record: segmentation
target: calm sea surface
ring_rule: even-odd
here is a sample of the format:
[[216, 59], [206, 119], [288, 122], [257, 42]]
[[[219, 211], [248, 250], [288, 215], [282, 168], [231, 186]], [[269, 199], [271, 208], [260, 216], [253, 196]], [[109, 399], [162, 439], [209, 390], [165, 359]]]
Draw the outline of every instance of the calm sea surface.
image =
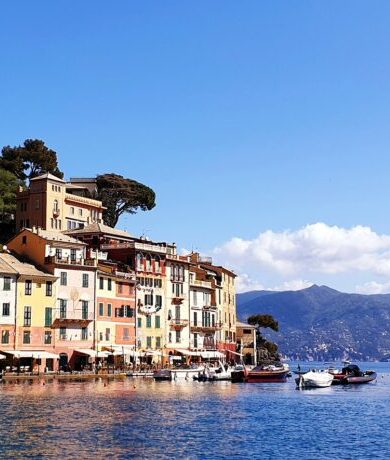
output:
[[106, 383], [102, 380], [91, 382], [0, 384], [1, 413], [0, 430], [0, 458], [56, 458], [63, 457], [86, 458], [257, 458], [343, 459], [390, 458], [390, 364], [369, 364], [360, 366], [379, 371], [377, 383], [352, 387], [331, 387], [326, 389], [296, 390], [293, 378], [284, 384], [249, 384], [178, 382], [156, 382], [144, 379], [129, 379]]

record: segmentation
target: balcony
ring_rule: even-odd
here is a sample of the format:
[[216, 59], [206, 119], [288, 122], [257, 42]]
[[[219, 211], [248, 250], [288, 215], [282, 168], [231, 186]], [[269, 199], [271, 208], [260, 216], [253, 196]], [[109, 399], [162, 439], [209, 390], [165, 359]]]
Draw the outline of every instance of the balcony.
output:
[[169, 325], [170, 323], [170, 327], [177, 330], [185, 327], [188, 326], [189, 322], [188, 320], [184, 319], [171, 319]]
[[207, 281], [193, 280], [191, 281], [190, 279], [190, 285], [194, 286], [199, 288], [199, 287], [203, 288], [212, 289], [212, 283]]
[[83, 327], [87, 326], [91, 322], [93, 321], [94, 317], [93, 312], [84, 312], [80, 310], [75, 310], [65, 311], [55, 310], [54, 312], [52, 326], [50, 327], [55, 328], [62, 327], [66, 325], [70, 326], [73, 325]]
[[205, 325], [200, 322], [194, 323], [193, 321], [191, 324], [191, 331], [200, 332], [214, 332], [221, 329], [222, 324], [221, 323], [217, 323]]
[[91, 266], [93, 267], [97, 265], [97, 260], [95, 259], [86, 259], [78, 257], [76, 258], [66, 257], [49, 256], [45, 257], [45, 264], [69, 265], [86, 266]]

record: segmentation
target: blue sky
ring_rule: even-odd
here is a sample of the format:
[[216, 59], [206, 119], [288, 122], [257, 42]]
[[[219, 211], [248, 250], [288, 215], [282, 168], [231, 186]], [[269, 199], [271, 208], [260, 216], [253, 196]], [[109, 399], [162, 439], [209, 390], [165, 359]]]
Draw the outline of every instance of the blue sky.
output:
[[[124, 218], [119, 226], [137, 235], [145, 232], [152, 238], [177, 242], [180, 248], [195, 249], [215, 255], [220, 261], [231, 265], [248, 280], [243, 288], [280, 286], [291, 281], [326, 283], [341, 289], [356, 290], [373, 281], [388, 293], [390, 272], [374, 270], [377, 260], [387, 261], [387, 236], [390, 232], [388, 213], [389, 182], [390, 59], [389, 2], [335, 1], [140, 1], [15, 1], [2, 4], [0, 18], [1, 106], [0, 145], [17, 145], [27, 138], [40, 138], [58, 152], [65, 176], [87, 176], [114, 171], [150, 185], [158, 193], [156, 210]], [[305, 228], [320, 232], [313, 240], [323, 239], [323, 229], [347, 230], [339, 245], [360, 233], [352, 231], [358, 226], [369, 227], [377, 237], [374, 262], [365, 268], [349, 268], [340, 273], [319, 269], [322, 260], [307, 256], [304, 237], [300, 253], [313, 264], [305, 269], [303, 263], [288, 273], [277, 266], [264, 263], [264, 250], [261, 235], [270, 230], [276, 241], [282, 233], [293, 239]], [[260, 256], [251, 261], [247, 253], [230, 254], [233, 238], [253, 243]], [[373, 250], [358, 239], [354, 250], [364, 255]], [[309, 226], [321, 222], [327, 227]], [[283, 260], [292, 255], [284, 252]]]

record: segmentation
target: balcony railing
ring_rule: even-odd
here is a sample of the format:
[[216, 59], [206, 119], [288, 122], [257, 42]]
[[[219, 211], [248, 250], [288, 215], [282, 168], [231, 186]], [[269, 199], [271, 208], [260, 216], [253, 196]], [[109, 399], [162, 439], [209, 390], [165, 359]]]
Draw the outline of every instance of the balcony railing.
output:
[[93, 312], [84, 312], [81, 310], [70, 310], [62, 311], [58, 309], [53, 311], [52, 323], [55, 327], [56, 324], [70, 322], [70, 323], [79, 322], [85, 322], [87, 323], [93, 321], [94, 317]]
[[96, 266], [97, 264], [97, 260], [95, 259], [86, 259], [78, 257], [74, 258], [69, 257], [46, 256], [48, 257], [45, 257], [45, 263], [48, 264], [74, 265], [83, 266]]
[[183, 328], [189, 325], [189, 321], [185, 319], [171, 319], [170, 322], [170, 326], [173, 328], [178, 329]]
[[195, 331], [209, 332], [207, 331], [213, 332], [217, 330], [221, 329], [222, 325], [221, 323], [213, 323], [205, 325], [206, 324], [202, 324], [202, 322], [191, 322], [191, 329]]
[[191, 281], [190, 279], [190, 285], [197, 287], [204, 287], [202, 288], [212, 289], [212, 283], [207, 281], [193, 280]]

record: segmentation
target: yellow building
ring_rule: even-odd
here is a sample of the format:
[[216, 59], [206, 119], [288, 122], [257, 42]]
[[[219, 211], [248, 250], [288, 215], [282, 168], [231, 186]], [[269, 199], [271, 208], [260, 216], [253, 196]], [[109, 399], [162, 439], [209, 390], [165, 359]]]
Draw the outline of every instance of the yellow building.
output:
[[31, 367], [41, 365], [53, 370], [57, 364], [55, 354], [55, 341], [52, 328], [52, 322], [56, 305], [56, 277], [38, 269], [33, 265], [23, 262], [11, 254], [2, 254], [2, 260], [15, 270], [18, 274], [16, 292], [16, 302], [14, 354], [16, 358], [21, 357], [25, 362], [19, 365], [26, 364]]
[[51, 174], [47, 173], [31, 179], [29, 188], [26, 190], [20, 190], [17, 195], [16, 224], [17, 231], [25, 227], [29, 228], [34, 226], [49, 230], [55, 230], [59, 231], [83, 227], [94, 222], [102, 222], [102, 217], [103, 207], [100, 201], [89, 198], [90, 192], [89, 188], [80, 183], [67, 183], [63, 180]]

